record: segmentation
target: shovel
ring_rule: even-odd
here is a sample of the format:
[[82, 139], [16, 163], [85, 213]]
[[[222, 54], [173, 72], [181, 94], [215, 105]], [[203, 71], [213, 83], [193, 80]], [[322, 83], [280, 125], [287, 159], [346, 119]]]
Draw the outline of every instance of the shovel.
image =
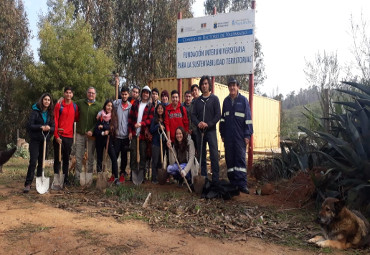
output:
[[138, 134], [136, 138], [137, 140], [136, 148], [137, 156], [137, 170], [133, 170], [132, 173], [132, 180], [135, 185], [139, 185], [143, 182], [144, 178], [144, 171], [142, 170], [140, 170], [140, 159], [139, 142], [139, 136]]
[[[51, 187], [52, 190], [59, 190], [63, 188], [64, 179], [64, 175], [62, 171], [61, 175], [59, 171], [59, 174], [54, 174], [54, 178]], [[58, 159], [60, 164], [62, 160], [61, 152], [62, 148], [62, 144], [59, 144], [59, 154]]]
[[[92, 173], [87, 173], [87, 166], [84, 166], [84, 173], [83, 171], [80, 175], [80, 185], [83, 186], [87, 186], [91, 185], [92, 181]], [[86, 160], [88, 165], [89, 150], [88, 152], [88, 137], [86, 137], [86, 149], [87, 158]]]
[[167, 173], [166, 167], [164, 161], [163, 153], [163, 149], [162, 134], [160, 136], [160, 142], [161, 164], [162, 165], [161, 169], [158, 170], [157, 178], [160, 185], [164, 185], [166, 182], [168, 174]]
[[108, 184], [106, 176], [106, 163], [108, 151], [109, 140], [110, 136], [108, 134], [106, 145], [106, 147], [104, 151], [103, 161], [102, 172], [99, 172], [97, 176], [97, 180], [96, 185], [97, 189], [102, 190], [103, 190], [108, 187]]
[[200, 161], [199, 166], [198, 175], [194, 177], [194, 184], [193, 184], [196, 194], [201, 194], [203, 190], [203, 188], [205, 184], [205, 176], [202, 176], [201, 174], [202, 156], [203, 145], [204, 135], [204, 131], [202, 131], [201, 134], [201, 142], [200, 157]]
[[[179, 169], [179, 171], [181, 171], [181, 167], [179, 163], [175, 153], [171, 145], [170, 147], [171, 151], [173, 154], [177, 165]], [[187, 187], [190, 193], [192, 193], [192, 191], [188, 183], [186, 178], [184, 177], [186, 176], [182, 176], [186, 185], [187, 185]], [[167, 141], [168, 143], [169, 140], [165, 132], [164, 132], [162, 127], [161, 127], [163, 135], [165, 136], [165, 138]]]
[[42, 130], [42, 134], [44, 138], [43, 149], [42, 168], [42, 176], [40, 177], [36, 177], [36, 189], [39, 194], [44, 194], [48, 191], [50, 182], [50, 178], [44, 176], [45, 159], [46, 151], [46, 139], [49, 134], [50, 130], [45, 136], [43, 131]]

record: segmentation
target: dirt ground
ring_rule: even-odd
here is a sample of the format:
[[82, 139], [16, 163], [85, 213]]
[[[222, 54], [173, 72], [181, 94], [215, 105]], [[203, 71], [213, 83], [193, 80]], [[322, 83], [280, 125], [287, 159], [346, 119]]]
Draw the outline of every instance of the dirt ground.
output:
[[[307, 245], [306, 249], [292, 245], [281, 245], [271, 241], [268, 237], [282, 238], [279, 231], [258, 238], [248, 235], [248, 230], [252, 231], [252, 227], [240, 226], [246, 231], [231, 231], [238, 226], [237, 222], [230, 221], [228, 235], [212, 234], [217, 228], [209, 217], [209, 231], [206, 224], [205, 233], [198, 233], [190, 230], [186, 226], [180, 224], [189, 214], [177, 213], [178, 220], [167, 225], [153, 224], [163, 218], [155, 218], [156, 213], [162, 210], [151, 203], [144, 213], [140, 207], [136, 207], [137, 214], [134, 218], [128, 203], [117, 200], [111, 202], [103, 195], [98, 199], [93, 191], [85, 191], [80, 187], [73, 187], [60, 192], [51, 191], [44, 195], [39, 195], [34, 188], [27, 194], [22, 193], [25, 170], [19, 170], [16, 163], [10, 161], [10, 166], [4, 165], [4, 172], [0, 176], [0, 254], [266, 254], [320, 254], [324, 253], [337, 254], [352, 254], [329, 250], [321, 250]], [[220, 207], [225, 205], [229, 208], [237, 208], [241, 205], [246, 205], [250, 208], [273, 208], [277, 211], [288, 211], [297, 209], [297, 203], [279, 191], [269, 196], [262, 196], [242, 194], [226, 202], [218, 201]], [[163, 193], [173, 189], [179, 191], [175, 184], [162, 186], [145, 183], [142, 190]], [[199, 203], [195, 207], [208, 206], [215, 202], [197, 198], [187, 193], [185, 188], [179, 188], [186, 194], [176, 200], [182, 200], [185, 196]], [[252, 225], [260, 228], [271, 223], [263, 222], [259, 226]], [[308, 227], [304, 227], [298, 232], [307, 232]], [[167, 202], [171, 203], [175, 196], [169, 198]], [[131, 187], [133, 183], [127, 182], [126, 186]], [[294, 196], [294, 190], [287, 195]], [[149, 220], [145, 220], [145, 215], [149, 215]], [[256, 190], [251, 187], [251, 194]], [[277, 229], [285, 230], [279, 225]], [[114, 208], [113, 204], [120, 205]], [[126, 214], [130, 217], [121, 217]], [[306, 202], [304, 206], [311, 204]], [[292, 222], [293, 225], [300, 222]], [[154, 218], [150, 217], [152, 212]]]

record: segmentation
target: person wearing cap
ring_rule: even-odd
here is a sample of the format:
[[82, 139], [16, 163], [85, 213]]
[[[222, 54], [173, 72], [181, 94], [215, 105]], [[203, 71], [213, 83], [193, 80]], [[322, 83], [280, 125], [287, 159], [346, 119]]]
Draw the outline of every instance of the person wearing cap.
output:
[[188, 134], [189, 130], [189, 122], [188, 120], [186, 108], [180, 104], [179, 99], [179, 94], [177, 90], [172, 90], [171, 95], [172, 103], [166, 107], [165, 114], [165, 125], [167, 133], [167, 137], [171, 140], [167, 143], [169, 149], [175, 141], [175, 133], [177, 128], [181, 126]]
[[151, 95], [153, 106], [155, 107], [159, 104], [162, 102], [159, 100], [159, 90], [157, 88], [153, 88]]
[[161, 102], [166, 106], [170, 105], [169, 104], [169, 94], [167, 90], [163, 90], [161, 93]]
[[223, 101], [222, 113], [220, 123], [220, 134], [225, 147], [225, 156], [227, 168], [227, 173], [230, 183], [238, 187], [241, 192], [249, 194], [247, 183], [246, 149], [249, 142], [250, 138], [253, 133], [253, 128], [249, 103], [245, 97], [239, 93], [240, 86], [238, 82], [235, 78], [229, 78], [228, 83], [229, 94]]
[[145, 130], [150, 133], [149, 128], [154, 115], [154, 109], [153, 105], [150, 100], [151, 89], [147, 86], [144, 86], [141, 92], [140, 100], [136, 100], [133, 104], [130, 110], [129, 115], [128, 121], [129, 139], [131, 141], [130, 164], [131, 171], [138, 168], [137, 163], [137, 154], [136, 150], [137, 142], [136, 137], [139, 136], [139, 149], [140, 157], [139, 170], [144, 172], [145, 177], [146, 163], [146, 152], [148, 140], [146, 137]]
[[[211, 93], [212, 89], [211, 81], [209, 76], [202, 76], [200, 80], [199, 84], [202, 94], [199, 98], [195, 100], [192, 111], [192, 121], [197, 127], [197, 138], [198, 152], [202, 151], [202, 153], [202, 155], [198, 155], [199, 162], [201, 156], [201, 175], [207, 177], [206, 152], [206, 143], [208, 143], [210, 154], [212, 174], [212, 182], [219, 182], [219, 169], [218, 146], [216, 130], [216, 123], [220, 120], [221, 114], [220, 104], [219, 100], [217, 96]], [[202, 150], [201, 150], [200, 146], [203, 144]], [[200, 142], [203, 137], [203, 143]]]

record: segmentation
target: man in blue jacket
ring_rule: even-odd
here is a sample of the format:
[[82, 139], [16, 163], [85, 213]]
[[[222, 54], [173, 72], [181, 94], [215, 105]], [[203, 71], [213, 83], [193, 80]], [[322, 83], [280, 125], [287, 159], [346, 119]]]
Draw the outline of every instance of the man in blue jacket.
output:
[[230, 78], [228, 81], [229, 96], [224, 99], [220, 124], [220, 134], [225, 147], [225, 154], [227, 169], [227, 173], [230, 183], [238, 187], [241, 192], [249, 194], [247, 183], [246, 148], [253, 133], [253, 128], [252, 124], [250, 107], [247, 99], [239, 93], [239, 84], [235, 78]]
[[[202, 155], [198, 155], [198, 159], [202, 158], [201, 163], [201, 176], [207, 176], [206, 161], [206, 143], [208, 143], [210, 152], [211, 165], [212, 173], [212, 182], [218, 182], [219, 178], [219, 166], [218, 147], [216, 129], [216, 125], [219, 120], [221, 116], [221, 112], [219, 100], [217, 96], [211, 93], [212, 89], [211, 88], [212, 84], [209, 76], [202, 76], [199, 83], [202, 95], [195, 100], [191, 114], [191, 118], [192, 122], [197, 128], [197, 132], [196, 136], [197, 140], [198, 152], [200, 153], [201, 144], [203, 144]], [[203, 143], [200, 142], [204, 136]]]

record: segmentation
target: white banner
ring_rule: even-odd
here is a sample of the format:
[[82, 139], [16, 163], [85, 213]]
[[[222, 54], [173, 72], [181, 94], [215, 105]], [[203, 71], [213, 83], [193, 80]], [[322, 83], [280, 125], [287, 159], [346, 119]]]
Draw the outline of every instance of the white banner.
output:
[[255, 10], [249, 10], [231, 13], [226, 13], [190, 19], [181, 19], [177, 21], [177, 78], [184, 78], [201, 77], [202, 75], [217, 76], [227, 75], [250, 74], [253, 72], [253, 63], [255, 24]]

